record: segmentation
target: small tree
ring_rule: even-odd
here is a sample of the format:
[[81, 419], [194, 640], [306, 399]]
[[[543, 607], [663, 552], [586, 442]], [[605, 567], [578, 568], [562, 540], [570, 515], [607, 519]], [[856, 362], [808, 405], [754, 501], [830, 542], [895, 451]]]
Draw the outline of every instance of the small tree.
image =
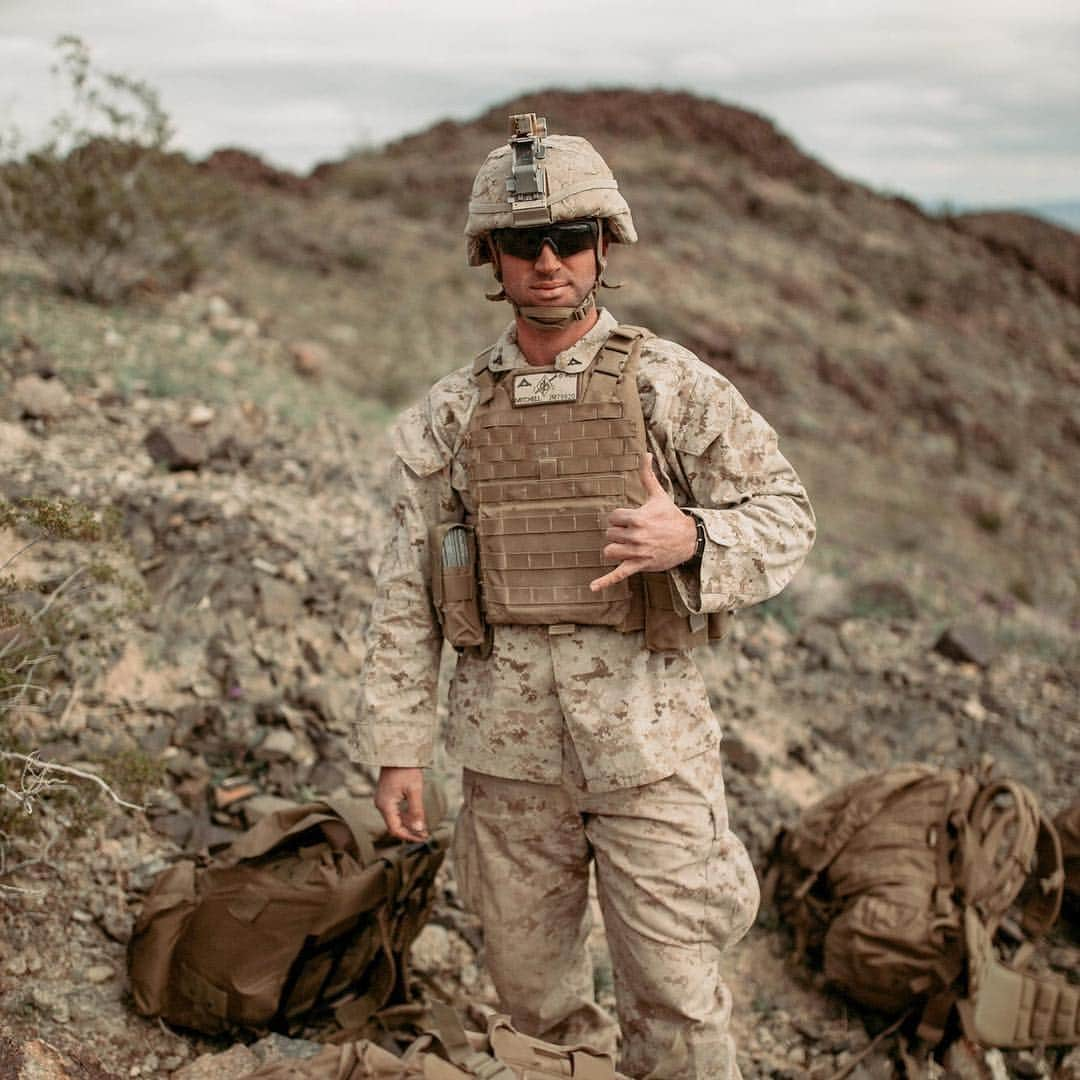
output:
[[53, 70], [64, 78], [71, 95], [71, 107], [54, 117], [46, 143], [19, 156], [17, 134], [0, 146], [0, 212], [0, 235], [38, 255], [54, 272], [60, 291], [97, 303], [112, 303], [126, 299], [138, 288], [167, 291], [189, 287], [204, 264], [204, 250], [214, 230], [235, 213], [238, 202], [231, 188], [200, 172], [181, 155], [166, 151], [174, 130], [155, 90], [143, 81], [126, 75], [99, 71], [92, 63], [87, 46], [75, 36], [58, 39], [59, 60]]

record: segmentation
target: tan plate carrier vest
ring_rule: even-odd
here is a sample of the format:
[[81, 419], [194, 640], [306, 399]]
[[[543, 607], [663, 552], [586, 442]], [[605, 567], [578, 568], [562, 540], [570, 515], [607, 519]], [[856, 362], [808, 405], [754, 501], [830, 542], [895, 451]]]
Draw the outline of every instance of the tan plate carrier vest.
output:
[[688, 648], [724, 636], [728, 614], [680, 616], [676, 610], [667, 573], [639, 573], [595, 594], [588, 585], [616, 565], [603, 557], [609, 515], [615, 508], [638, 507], [647, 500], [639, 470], [646, 450], [646, 433], [636, 376], [642, 341], [651, 334], [640, 327], [618, 326], [589, 365], [580, 373], [548, 367], [528, 367], [497, 375], [488, 368], [488, 351], [479, 355], [473, 369], [480, 396], [466, 435], [468, 478], [477, 505], [472, 523], [477, 537], [481, 606], [487, 623], [559, 626], [600, 625], [627, 632], [645, 629], [646, 645], [653, 650]]

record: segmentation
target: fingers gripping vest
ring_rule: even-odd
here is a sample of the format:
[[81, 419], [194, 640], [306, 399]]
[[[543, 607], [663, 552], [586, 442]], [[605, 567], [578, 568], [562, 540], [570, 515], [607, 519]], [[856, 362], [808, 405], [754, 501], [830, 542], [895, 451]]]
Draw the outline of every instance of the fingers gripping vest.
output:
[[651, 615], [653, 633], [647, 635], [649, 648], [684, 648], [709, 640], [708, 619], [689, 620], [675, 614], [669, 579], [664, 573], [634, 575], [597, 594], [588, 585], [616, 565], [603, 557], [609, 513], [616, 508], [641, 506], [647, 498], [639, 472], [646, 449], [645, 425], [635, 375], [644, 329], [618, 326], [583, 373], [544, 367], [513, 371], [497, 379], [487, 367], [487, 354], [481, 354], [473, 371], [481, 393], [467, 433], [469, 485], [476, 501], [475, 520], [483, 611], [488, 624], [569, 625], [606, 625], [624, 632], [642, 629]]

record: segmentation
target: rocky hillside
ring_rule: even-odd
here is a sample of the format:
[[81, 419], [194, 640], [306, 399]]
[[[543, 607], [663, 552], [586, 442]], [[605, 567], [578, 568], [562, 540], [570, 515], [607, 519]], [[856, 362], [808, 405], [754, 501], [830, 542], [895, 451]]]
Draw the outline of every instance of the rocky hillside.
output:
[[[483, 302], [486, 273], [465, 270], [460, 231], [472, 170], [504, 133], [505, 113], [535, 107], [555, 130], [588, 134], [618, 172], [643, 236], [638, 249], [615, 252], [614, 273], [628, 284], [608, 300], [619, 316], [687, 343], [733, 379], [774, 424], [814, 496], [823, 536], [807, 568], [785, 596], [741, 617], [730, 640], [701, 659], [728, 748], [727, 782], [733, 820], [762, 870], [777, 825], [841, 781], [907, 759], [959, 765], [989, 754], [1057, 811], [1074, 795], [1080, 760], [1075, 632], [1078, 612], [1075, 485], [1080, 443], [1080, 308], [1036, 263], [834, 175], [758, 116], [686, 95], [546, 92], [320, 170], [296, 185], [237, 156], [217, 155], [211, 174], [246, 193], [233, 241], [192, 292], [108, 310], [57, 297], [39, 263], [0, 248], [0, 497], [72, 497], [118, 515], [109, 574], [89, 572], [84, 544], [43, 541], [11, 563], [24, 585], [15, 605], [32, 616], [51, 604], [60, 651], [0, 719], [0, 747], [102, 776], [146, 812], [119, 809], [84, 781], [36, 800], [29, 821], [0, 803], [0, 1008], [5, 1018], [0, 1075], [28, 1076], [50, 1052], [69, 1076], [243, 1076], [263, 1057], [308, 1051], [281, 1038], [247, 1047], [169, 1030], [134, 1015], [124, 985], [124, 945], [141, 898], [160, 868], [219, 841], [287, 800], [370, 791], [372, 778], [347, 762], [346, 741], [384, 520], [385, 424], [399, 403], [486, 344], [507, 310]], [[767, 917], [731, 959], [743, 1072], [747, 1077], [826, 1075], [850, 1062], [881, 1022], [822, 992], [815, 974], [789, 961], [785, 930]], [[418, 995], [494, 1000], [448, 869], [434, 918], [414, 951]], [[983, 1055], [956, 1043], [951, 1064], [966, 1075], [1078, 1075], [1061, 1053]], [[1043, 951], [1043, 966], [1077, 976], [1080, 938], [1062, 928]], [[864, 1074], [891, 1076], [891, 1041], [864, 1062]], [[610, 1004], [610, 967], [597, 934], [598, 990]], [[28, 538], [0, 532], [0, 565]], [[19, 774], [9, 763], [0, 782], [15, 787]]]
[[[1078, 505], [1071, 480], [1080, 451], [1080, 321], [1073, 284], [1080, 262], [1075, 235], [1017, 215], [1012, 229], [930, 218], [906, 200], [883, 196], [831, 173], [760, 116], [683, 94], [616, 91], [586, 95], [551, 91], [501, 105], [469, 124], [445, 123], [372, 154], [316, 171], [328, 186], [387, 206], [388, 217], [456, 233], [477, 161], [503, 137], [507, 112], [532, 107], [547, 114], [550, 131], [577, 131], [591, 138], [611, 162], [633, 209], [642, 239], [638, 248], [614, 253], [614, 273], [627, 287], [606, 297], [619, 316], [686, 343], [732, 378], [783, 433], [821, 509], [825, 552], [843, 549], [857, 539], [866, 555], [927, 551], [968, 603], [1029, 604], [1069, 621], [1080, 613], [1075, 552], [1063, 551], [1056, 538], [1076, 529]], [[478, 282], [449, 304], [433, 281], [421, 308], [454, 319], [462, 309], [475, 310]], [[429, 270], [453, 275], [460, 248], [428, 253]]]

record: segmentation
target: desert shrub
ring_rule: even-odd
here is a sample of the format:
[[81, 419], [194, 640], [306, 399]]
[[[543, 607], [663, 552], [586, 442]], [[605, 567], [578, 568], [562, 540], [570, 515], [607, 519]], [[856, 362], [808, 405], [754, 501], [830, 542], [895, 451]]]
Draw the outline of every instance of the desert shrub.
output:
[[[96, 626], [116, 616], [119, 604], [129, 608], [142, 603], [140, 589], [119, 569], [126, 554], [119, 530], [119, 514], [63, 499], [30, 498], [13, 501], [0, 500], [0, 530], [19, 538], [14, 551], [0, 566], [0, 879], [5, 875], [10, 848], [23, 843], [35, 844], [41, 837], [41, 808], [49, 804], [58, 823], [65, 829], [99, 811], [95, 786], [102, 784], [102, 778], [40, 760], [19, 720], [20, 713], [43, 711], [60, 656], [83, 632], [88, 617]], [[102, 776], [140, 794], [158, 781], [155, 767], [135, 754], [115, 755], [102, 765]], [[72, 566], [56, 579], [44, 581], [21, 576], [21, 567], [31, 549], [43, 542], [69, 545]], [[28, 730], [41, 731], [36, 723]]]
[[[104, 584], [121, 580], [115, 566], [96, 549], [117, 543], [117, 516], [111, 512], [100, 512], [79, 503], [61, 499], [28, 498], [10, 502], [0, 499], [0, 530], [10, 530], [23, 541], [0, 567], [0, 718], [35, 690], [34, 674], [61, 649], [72, 608], [73, 590], [81, 577], [89, 583]], [[44, 590], [39, 582], [25, 580], [17, 575], [20, 558], [41, 542], [57, 540], [74, 542], [83, 554], [75, 570]]]
[[207, 260], [207, 250], [216, 231], [235, 214], [240, 201], [231, 184], [200, 172], [181, 155], [166, 151], [173, 130], [156, 92], [144, 82], [125, 75], [98, 71], [91, 63], [89, 51], [80, 38], [60, 38], [58, 70], [70, 90], [73, 106], [53, 119], [47, 142], [18, 156], [13, 138], [0, 151], [0, 228], [9, 241], [36, 254], [52, 269], [61, 292], [106, 305], [124, 300], [136, 290], [172, 291], [190, 286]]

